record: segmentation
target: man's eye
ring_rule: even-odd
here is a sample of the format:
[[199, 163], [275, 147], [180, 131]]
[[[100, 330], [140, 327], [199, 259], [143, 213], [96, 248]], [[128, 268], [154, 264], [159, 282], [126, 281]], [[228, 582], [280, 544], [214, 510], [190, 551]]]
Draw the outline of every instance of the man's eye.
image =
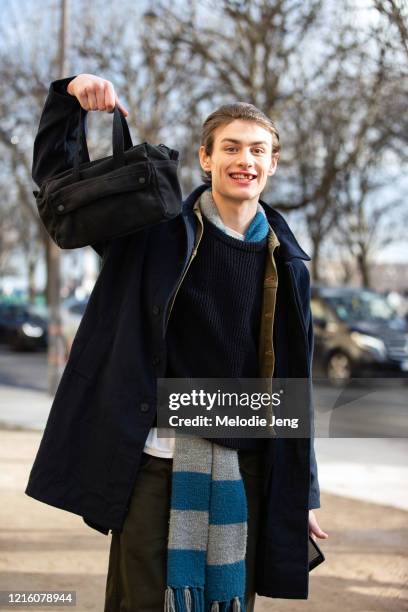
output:
[[255, 151], [259, 153], [263, 153], [265, 151], [261, 148], [256, 148]]
[[235, 147], [227, 147], [226, 149], [227, 151], [231, 151], [235, 150]]

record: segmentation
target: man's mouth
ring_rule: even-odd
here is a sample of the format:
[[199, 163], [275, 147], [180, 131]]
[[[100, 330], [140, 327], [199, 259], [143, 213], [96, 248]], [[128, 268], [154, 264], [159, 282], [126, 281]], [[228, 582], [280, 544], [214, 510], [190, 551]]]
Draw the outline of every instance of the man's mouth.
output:
[[239, 184], [248, 184], [258, 176], [256, 174], [248, 173], [230, 173], [229, 175], [233, 181]]

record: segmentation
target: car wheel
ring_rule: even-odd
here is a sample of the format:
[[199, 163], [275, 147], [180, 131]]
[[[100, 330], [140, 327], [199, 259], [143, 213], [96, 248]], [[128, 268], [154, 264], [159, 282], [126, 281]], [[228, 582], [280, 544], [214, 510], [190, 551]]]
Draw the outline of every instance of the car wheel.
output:
[[327, 377], [331, 385], [336, 386], [342, 386], [348, 383], [352, 376], [352, 363], [350, 358], [343, 352], [338, 351], [329, 356], [326, 369]]

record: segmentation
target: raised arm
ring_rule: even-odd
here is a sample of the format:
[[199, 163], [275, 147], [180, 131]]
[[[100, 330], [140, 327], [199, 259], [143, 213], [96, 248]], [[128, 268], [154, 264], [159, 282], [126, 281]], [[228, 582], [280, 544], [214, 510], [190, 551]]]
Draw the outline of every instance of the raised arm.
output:
[[[44, 180], [73, 166], [73, 162], [78, 125], [78, 113], [81, 105], [86, 111], [96, 110], [112, 112], [116, 102], [126, 117], [129, 113], [120, 103], [111, 82], [91, 74], [83, 74], [54, 81], [50, 86], [40, 120], [38, 131], [34, 143], [32, 173], [33, 180], [40, 187]], [[80, 163], [89, 161], [89, 156], [85, 140], [82, 144]], [[86, 130], [86, 112], [84, 118], [84, 134]]]
[[[47, 178], [73, 167], [78, 126], [79, 110], [81, 105], [85, 111], [94, 110], [112, 112], [116, 103], [126, 117], [129, 113], [120, 103], [111, 82], [91, 74], [82, 74], [58, 80], [51, 83], [41, 116], [37, 135], [34, 142], [32, 172], [32, 178], [39, 188]], [[80, 163], [90, 161], [85, 136], [82, 140]], [[103, 255], [105, 243], [99, 243], [90, 245], [99, 255]], [[87, 113], [83, 113], [83, 133], [86, 134], [86, 123]]]

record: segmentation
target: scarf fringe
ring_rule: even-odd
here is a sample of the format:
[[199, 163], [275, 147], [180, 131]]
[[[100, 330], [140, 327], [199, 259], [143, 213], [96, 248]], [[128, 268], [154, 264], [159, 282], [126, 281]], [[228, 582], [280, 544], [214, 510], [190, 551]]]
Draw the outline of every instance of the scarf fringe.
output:
[[199, 587], [191, 588], [193, 587], [171, 587], [167, 586], [165, 594], [164, 612], [205, 612], [205, 606], [204, 589]]
[[[206, 612], [205, 607], [204, 589], [197, 587], [177, 587], [173, 588], [168, 586], [165, 592], [164, 612]], [[215, 601], [211, 603], [209, 612], [245, 612], [245, 606], [243, 598], [237, 596], [229, 602], [221, 602]]]
[[229, 602], [220, 602], [216, 601], [211, 603], [210, 612], [245, 612], [245, 605], [243, 599], [237, 596]]

